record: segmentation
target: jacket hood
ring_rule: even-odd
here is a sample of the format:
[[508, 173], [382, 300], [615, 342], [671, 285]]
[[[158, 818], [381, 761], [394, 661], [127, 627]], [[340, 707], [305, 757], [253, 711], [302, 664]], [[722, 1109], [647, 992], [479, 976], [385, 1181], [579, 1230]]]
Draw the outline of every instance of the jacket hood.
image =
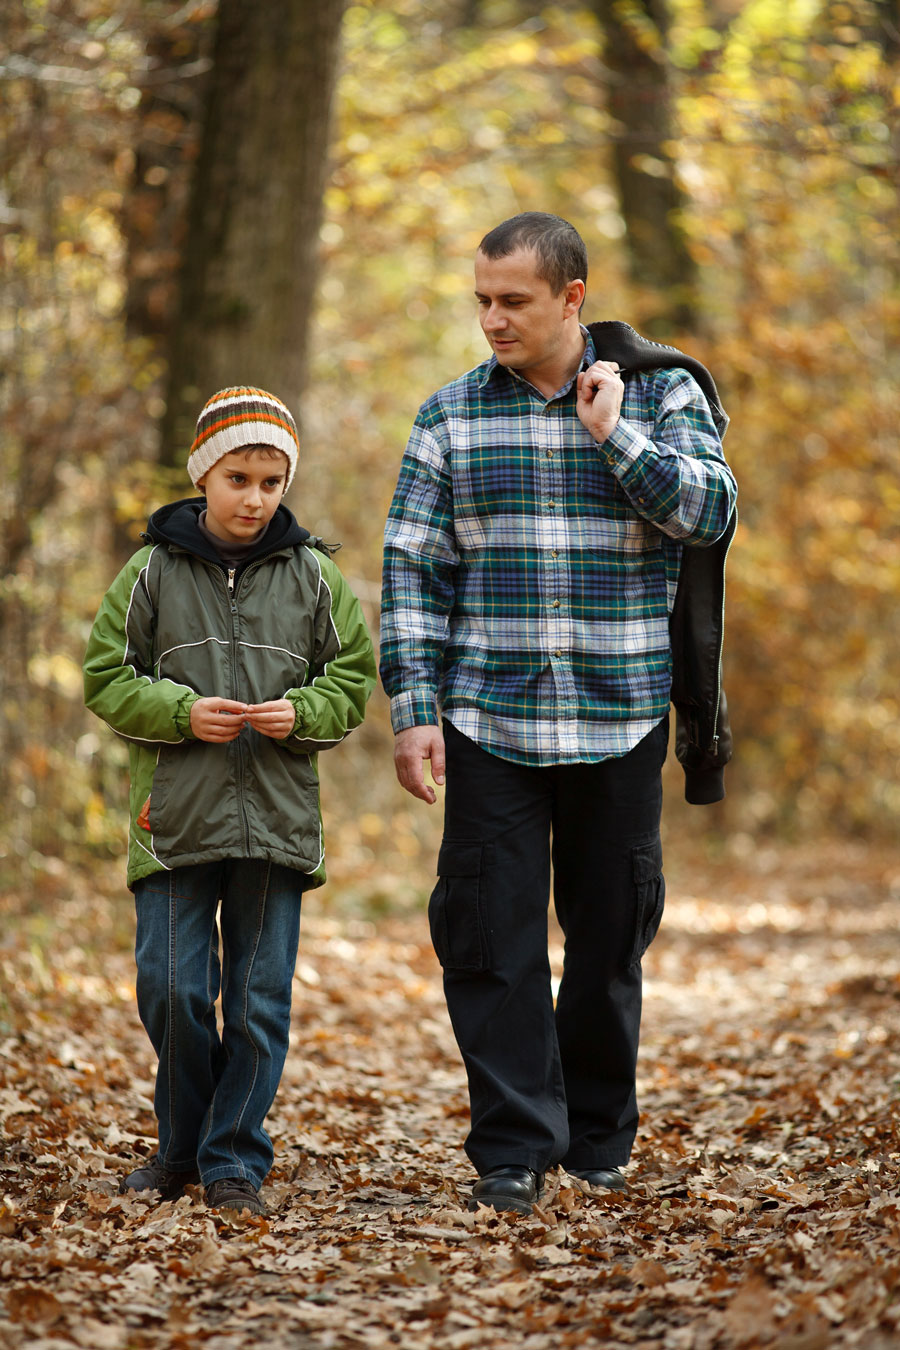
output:
[[[145, 537], [154, 543], [176, 546], [212, 562], [221, 564], [221, 559], [215, 549], [204, 536], [198, 526], [199, 517], [206, 508], [205, 497], [178, 500], [161, 507], [150, 516]], [[308, 543], [319, 546], [320, 541], [298, 523], [291, 511], [284, 504], [279, 504], [258, 547], [247, 554], [247, 562], [283, 548]]]

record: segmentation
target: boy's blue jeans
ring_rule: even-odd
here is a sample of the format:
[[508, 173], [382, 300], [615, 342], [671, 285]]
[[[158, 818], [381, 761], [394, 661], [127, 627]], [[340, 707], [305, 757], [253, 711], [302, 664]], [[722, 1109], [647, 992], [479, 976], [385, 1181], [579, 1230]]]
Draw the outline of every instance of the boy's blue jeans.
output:
[[[259, 1187], [270, 1169], [274, 1150], [263, 1125], [278, 1087], [288, 1046], [292, 982], [297, 952], [304, 876], [295, 870], [261, 860], [239, 859], [160, 871], [135, 883], [137, 990], [138, 1011], [159, 1059], [154, 1102], [159, 1124], [159, 1158], [173, 1172], [198, 1170], [204, 1186], [223, 1177], [244, 1177]], [[215, 1004], [221, 989], [223, 1031], [218, 1031]], [[222, 959], [220, 964], [216, 914], [219, 900]]]

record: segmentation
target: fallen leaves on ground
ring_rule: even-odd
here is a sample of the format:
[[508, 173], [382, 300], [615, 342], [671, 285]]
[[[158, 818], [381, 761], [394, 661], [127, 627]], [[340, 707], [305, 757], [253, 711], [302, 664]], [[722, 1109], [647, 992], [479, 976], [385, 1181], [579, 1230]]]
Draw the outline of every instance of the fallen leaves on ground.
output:
[[[791, 1350], [836, 1346], [894, 1347], [900, 1337], [900, 1146], [896, 1124], [900, 1037], [900, 858], [844, 849], [795, 851], [759, 849], [743, 860], [671, 877], [664, 928], [648, 956], [641, 1076], [642, 1126], [625, 1195], [593, 1195], [566, 1173], [554, 1172], [532, 1217], [466, 1210], [472, 1174], [460, 1147], [467, 1127], [467, 1096], [422, 913], [369, 922], [307, 903], [296, 979], [292, 1051], [270, 1124], [277, 1151], [265, 1218], [227, 1219], [206, 1209], [199, 1187], [170, 1204], [117, 1193], [118, 1177], [154, 1150], [153, 1058], [134, 1009], [132, 961], [121, 940], [124, 901], [60, 888], [43, 938], [6, 897], [0, 1013], [0, 1342], [14, 1350], [123, 1350], [200, 1345], [216, 1350], [420, 1346], [454, 1350], [498, 1344], [541, 1350], [570, 1346], [632, 1345], [652, 1350], [771, 1346]], [[561, 963], [558, 933], [551, 931], [554, 969]]]

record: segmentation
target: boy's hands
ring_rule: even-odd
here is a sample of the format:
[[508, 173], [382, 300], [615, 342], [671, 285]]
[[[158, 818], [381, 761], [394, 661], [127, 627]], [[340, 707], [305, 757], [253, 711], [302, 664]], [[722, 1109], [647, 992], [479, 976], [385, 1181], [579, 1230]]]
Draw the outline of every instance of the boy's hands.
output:
[[236, 701], [217, 697], [201, 697], [192, 704], [190, 711], [190, 723], [192, 732], [198, 739], [215, 743], [223, 743], [232, 741], [237, 738], [243, 728], [247, 711], [247, 705]]
[[246, 721], [261, 734], [274, 739], [284, 739], [292, 732], [297, 717], [293, 705], [288, 699], [279, 699], [256, 705], [249, 705], [246, 709]]
[[194, 702], [190, 711], [191, 730], [198, 739], [213, 743], [227, 743], [236, 739], [247, 723], [262, 735], [279, 740], [289, 736], [297, 719], [294, 708], [288, 699], [271, 700], [254, 706], [219, 697], [201, 697]]

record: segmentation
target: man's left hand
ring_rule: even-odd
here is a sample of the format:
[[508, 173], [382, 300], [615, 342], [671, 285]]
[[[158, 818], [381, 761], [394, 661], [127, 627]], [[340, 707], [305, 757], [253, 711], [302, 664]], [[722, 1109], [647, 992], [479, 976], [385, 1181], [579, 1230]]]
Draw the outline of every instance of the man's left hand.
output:
[[625, 387], [620, 377], [617, 363], [598, 360], [585, 371], [578, 373], [576, 387], [577, 393], [576, 410], [581, 421], [596, 442], [601, 443], [607, 439], [618, 422]]

